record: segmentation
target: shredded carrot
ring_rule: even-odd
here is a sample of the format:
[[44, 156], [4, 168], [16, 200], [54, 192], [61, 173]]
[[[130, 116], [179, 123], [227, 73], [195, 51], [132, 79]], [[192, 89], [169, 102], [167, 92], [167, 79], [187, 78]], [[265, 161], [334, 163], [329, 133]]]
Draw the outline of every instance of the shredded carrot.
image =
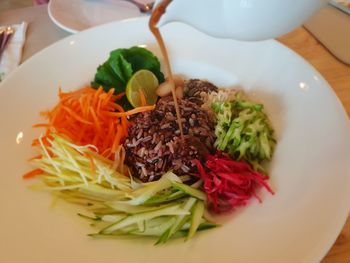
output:
[[115, 100], [118, 100], [122, 98], [125, 94], [125, 92], [121, 92], [123, 93], [119, 93], [119, 94], [115, 96]]
[[143, 112], [148, 111], [150, 111], [154, 109], [155, 107], [155, 105], [151, 105], [153, 106], [148, 106], [138, 107], [133, 109], [126, 112], [112, 112], [108, 113], [112, 116], [119, 117], [124, 117], [132, 115]]
[[101, 155], [106, 157], [109, 158], [112, 156], [111, 148], [108, 148], [104, 150], [101, 154]]
[[[34, 139], [32, 142], [32, 146], [36, 146], [40, 145], [39, 139]], [[45, 146], [49, 146], [50, 145], [47, 139], [47, 137], [43, 137], [42, 141]]]
[[62, 106], [62, 110], [63, 109], [70, 115], [75, 119], [80, 122], [90, 125], [92, 125], [92, 122], [90, 122], [82, 118], [75, 112], [71, 109], [65, 106]]
[[126, 137], [127, 136], [128, 126], [129, 128], [129, 123], [126, 117], [124, 116], [125, 117], [121, 117], [121, 122], [123, 129], [126, 133]]
[[[129, 123], [126, 117], [141, 112], [154, 109], [154, 106], [147, 106], [136, 108], [130, 111], [125, 112], [122, 106], [116, 103], [117, 100], [125, 96], [125, 93], [114, 95], [114, 89], [111, 89], [106, 93], [101, 86], [97, 90], [90, 87], [85, 87], [78, 90], [70, 92], [63, 92], [60, 88], [58, 93], [59, 97], [59, 101], [55, 107], [51, 110], [40, 113], [48, 120], [48, 123], [40, 123], [33, 126], [34, 127], [46, 128], [46, 132], [43, 141], [46, 145], [47, 140], [52, 132], [60, 133], [69, 137], [75, 144], [80, 145], [92, 144], [95, 145], [99, 153], [106, 157], [112, 158], [119, 145], [123, 143], [128, 134]], [[34, 140], [32, 144], [34, 146], [39, 145], [38, 140]]]
[[25, 179], [29, 179], [41, 174], [43, 174], [43, 171], [40, 169], [37, 169], [33, 170], [24, 174], [23, 177]]
[[145, 95], [143, 91], [144, 90], [139, 89], [138, 92], [139, 90], [139, 94], [141, 102], [141, 106], [147, 106], [147, 103]]
[[50, 127], [50, 124], [46, 124], [40, 123], [41, 124], [36, 124], [31, 127], [35, 128], [46, 128]]
[[124, 112], [124, 110], [120, 105], [116, 104], [115, 105], [111, 105], [111, 107], [112, 107], [116, 110], [122, 112]]
[[35, 156], [29, 159], [28, 161], [32, 161], [33, 160], [42, 158], [42, 155], [39, 155]]
[[120, 141], [123, 135], [122, 127], [121, 125], [117, 125], [117, 132], [114, 139], [111, 151], [113, 153], [115, 153], [116, 150], [118, 145], [120, 144]]

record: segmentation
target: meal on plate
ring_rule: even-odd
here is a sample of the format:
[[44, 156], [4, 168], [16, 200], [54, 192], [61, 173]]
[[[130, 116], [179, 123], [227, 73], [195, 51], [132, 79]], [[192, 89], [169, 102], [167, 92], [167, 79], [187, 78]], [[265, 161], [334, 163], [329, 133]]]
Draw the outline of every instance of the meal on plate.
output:
[[138, 47], [113, 50], [108, 60], [98, 67], [90, 86], [67, 92], [59, 90], [57, 105], [41, 113], [45, 121], [33, 126], [44, 129], [42, 135], [33, 141], [33, 145], [38, 153], [30, 161], [35, 169], [25, 174], [24, 178], [37, 178], [40, 182], [32, 188], [48, 190], [57, 197], [85, 208], [85, 213], [78, 213], [82, 217], [88, 219], [95, 230], [92, 237], [152, 236], [157, 238], [157, 243], [164, 243], [173, 238], [182, 237], [191, 238], [196, 232], [216, 227], [215, 223], [208, 219], [208, 214], [227, 213], [248, 204], [253, 197], [261, 201], [257, 193], [261, 187], [274, 194], [268, 183], [268, 176], [264, 166], [272, 157], [276, 141], [271, 125], [262, 105], [249, 99], [243, 91], [221, 88], [203, 79], [185, 79], [180, 76], [173, 76], [176, 89], [172, 90], [169, 79], [164, 77], [157, 57], [147, 49]]

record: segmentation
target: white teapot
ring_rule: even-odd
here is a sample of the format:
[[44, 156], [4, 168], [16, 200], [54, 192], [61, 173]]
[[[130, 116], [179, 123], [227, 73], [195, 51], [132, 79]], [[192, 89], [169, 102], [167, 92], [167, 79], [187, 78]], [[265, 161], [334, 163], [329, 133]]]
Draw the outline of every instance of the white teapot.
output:
[[[327, 0], [172, 0], [166, 9], [165, 13], [160, 20], [157, 26], [161, 26], [167, 23], [175, 21], [183, 22], [192, 26], [203, 32], [215, 37], [254, 41], [268, 39], [277, 37], [290, 31], [300, 25], [318, 9], [327, 3]], [[156, 6], [163, 0], [156, 0]]]

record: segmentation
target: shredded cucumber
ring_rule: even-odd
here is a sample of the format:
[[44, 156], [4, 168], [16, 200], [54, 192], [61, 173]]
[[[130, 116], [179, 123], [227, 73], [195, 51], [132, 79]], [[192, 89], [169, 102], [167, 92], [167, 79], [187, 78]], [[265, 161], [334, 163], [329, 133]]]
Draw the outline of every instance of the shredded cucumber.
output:
[[102, 230], [101, 229], [101, 233], [108, 234], [120, 229], [138, 222], [155, 218], [160, 216], [175, 215], [186, 215], [190, 213], [184, 209], [181, 209], [180, 205], [176, 205], [165, 207], [157, 210], [131, 215], [122, 220], [115, 223]]
[[137, 205], [145, 203], [145, 202], [157, 193], [163, 190], [170, 188], [172, 184], [172, 182], [181, 182], [180, 178], [175, 175], [174, 173], [170, 172], [164, 174], [158, 181], [147, 183], [145, 186], [134, 191], [132, 195], [132, 199], [127, 202], [132, 205]]
[[[181, 214], [183, 215], [178, 215], [175, 222], [169, 229], [164, 236], [160, 236], [162, 237], [156, 242], [160, 243], [164, 243], [172, 237], [177, 231], [181, 229], [186, 222], [187, 222], [189, 217], [186, 216], [186, 214]], [[187, 215], [190, 214], [190, 211], [193, 206], [196, 202], [196, 199], [192, 197], [189, 197], [183, 205], [183, 210], [187, 212]]]
[[192, 238], [197, 230], [201, 222], [202, 216], [203, 218], [205, 208], [204, 205], [203, 201], [198, 201], [194, 206], [192, 214], [191, 222], [188, 234], [188, 239]]
[[215, 129], [215, 134], [217, 138], [214, 145], [220, 150], [228, 153], [235, 158], [245, 160], [252, 164], [256, 168], [261, 168], [260, 164], [265, 160], [270, 160], [272, 156], [275, 144], [274, 132], [270, 122], [267, 116], [263, 111], [263, 105], [249, 101], [243, 98], [241, 93], [238, 93], [234, 101], [221, 101], [213, 102], [211, 106], [216, 114], [217, 123]]
[[64, 200], [84, 207], [92, 216], [79, 214], [83, 218], [91, 221], [91, 225], [98, 229], [96, 234], [91, 234], [92, 237], [145, 236], [159, 237], [157, 243], [164, 243], [173, 238], [186, 236], [191, 239], [196, 231], [216, 226], [206, 220], [203, 215], [204, 203], [206, 197], [204, 193], [197, 188], [203, 183], [199, 181], [192, 186], [183, 184], [181, 178], [170, 171], [164, 174], [159, 181], [147, 183], [134, 182], [133, 179], [118, 172], [114, 169], [115, 163], [97, 154], [94, 147], [90, 145], [84, 146], [77, 146], [62, 136], [55, 134], [51, 134], [48, 146], [41, 142], [41, 158], [33, 160], [33, 164], [45, 172], [40, 176], [44, 184], [34, 187], [51, 191], [54, 195]]
[[175, 182], [172, 183], [172, 184], [174, 188], [175, 188], [189, 195], [201, 200], [206, 200], [206, 196], [205, 193], [199, 190], [187, 185], [181, 183]]

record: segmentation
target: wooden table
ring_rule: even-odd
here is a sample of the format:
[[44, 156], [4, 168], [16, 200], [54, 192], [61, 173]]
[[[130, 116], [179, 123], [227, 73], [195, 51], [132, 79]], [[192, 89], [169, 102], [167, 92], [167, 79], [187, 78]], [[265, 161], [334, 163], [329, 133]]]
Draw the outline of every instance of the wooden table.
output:
[[[279, 41], [295, 51], [304, 58], [317, 69], [330, 84], [344, 106], [349, 117], [350, 115], [350, 67], [344, 64], [338, 60], [304, 28], [299, 28], [280, 38]], [[337, 240], [322, 262], [323, 263], [350, 263], [350, 215], [345, 225]]]
[[[329, 53], [326, 48], [319, 43], [314, 37], [303, 28], [298, 28], [292, 32], [278, 39], [284, 44], [298, 53], [308, 61], [320, 72], [333, 88], [346, 109], [348, 115], [350, 116], [350, 67], [342, 63]], [[28, 58], [38, 51], [50, 44], [68, 35], [70, 35], [56, 27], [50, 20], [47, 14], [45, 6], [14, 10], [1, 14], [0, 19], [0, 23], [17, 23], [23, 20], [30, 22], [27, 34], [27, 38], [23, 60]], [[334, 245], [322, 262], [323, 263], [350, 263], [350, 216], [346, 224]]]

